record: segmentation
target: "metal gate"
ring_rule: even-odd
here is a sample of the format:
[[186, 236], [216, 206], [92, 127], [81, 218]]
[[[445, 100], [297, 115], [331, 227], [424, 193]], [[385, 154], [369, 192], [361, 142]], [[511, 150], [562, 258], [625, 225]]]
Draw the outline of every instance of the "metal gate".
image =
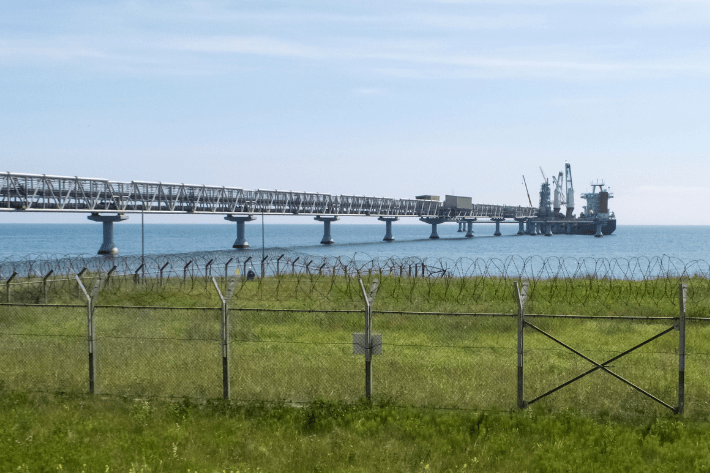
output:
[[[667, 320], [671, 325], [667, 328], [614, 356], [604, 361], [597, 361], [532, 323], [533, 316], [526, 316], [524, 310], [528, 294], [528, 283], [519, 284], [515, 282], [515, 293], [518, 305], [518, 336], [517, 349], [518, 367], [517, 380], [517, 402], [518, 408], [522, 409], [566, 387], [599, 370], [632, 388], [636, 391], [677, 414], [684, 413], [685, 353], [686, 321], [685, 313], [687, 290], [687, 284], [680, 284], [679, 291], [679, 316], [658, 318], [653, 320]], [[677, 405], [674, 406], [610, 369], [610, 364], [634, 352], [640, 348], [674, 331], [678, 331], [678, 394]], [[578, 375], [557, 385], [543, 393], [526, 400], [524, 389], [524, 337], [526, 327], [539, 334], [592, 365], [589, 369]], [[596, 319], [624, 319], [624, 317], [561, 316], [545, 316], [549, 317]]]

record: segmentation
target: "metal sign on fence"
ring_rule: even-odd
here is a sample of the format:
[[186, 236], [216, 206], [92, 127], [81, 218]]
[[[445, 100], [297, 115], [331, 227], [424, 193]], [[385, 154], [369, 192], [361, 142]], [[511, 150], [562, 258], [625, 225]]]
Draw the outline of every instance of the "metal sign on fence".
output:
[[353, 354], [360, 355], [366, 355], [368, 352], [368, 348], [371, 348], [371, 355], [383, 355], [382, 334], [375, 333], [371, 334], [371, 347], [368, 346], [367, 341], [367, 333], [353, 333]]

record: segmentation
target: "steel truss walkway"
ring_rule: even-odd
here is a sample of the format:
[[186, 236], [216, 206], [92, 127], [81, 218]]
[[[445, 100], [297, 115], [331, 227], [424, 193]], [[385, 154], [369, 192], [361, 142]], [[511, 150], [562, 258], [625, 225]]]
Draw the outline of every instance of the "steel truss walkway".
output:
[[441, 201], [324, 194], [317, 193], [268, 190], [247, 190], [240, 188], [144, 182], [137, 181], [119, 182], [104, 179], [9, 173], [0, 174], [0, 211], [115, 213], [190, 213], [213, 214], [258, 214], [409, 217], [442, 218], [447, 221], [463, 218], [532, 218], [538, 213], [536, 208], [496, 205], [474, 204], [472, 209], [446, 209]]

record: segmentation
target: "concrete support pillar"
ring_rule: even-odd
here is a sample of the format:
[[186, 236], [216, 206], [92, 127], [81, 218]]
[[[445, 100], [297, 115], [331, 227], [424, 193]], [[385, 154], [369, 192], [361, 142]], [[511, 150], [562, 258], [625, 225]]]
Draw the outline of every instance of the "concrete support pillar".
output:
[[432, 230], [431, 234], [429, 238], [432, 239], [438, 239], [440, 238], [437, 231], [437, 223], [432, 223], [431, 226], [432, 226]]
[[529, 225], [530, 225], [530, 229], [529, 234], [532, 236], [536, 236], [538, 233], [538, 228], [537, 230], [538, 224], [537, 222], [530, 222]]
[[122, 214], [112, 215], [101, 215], [97, 213], [93, 213], [87, 217], [89, 220], [103, 223], [103, 242], [98, 252], [101, 255], [114, 255], [118, 254], [118, 250], [115, 245], [113, 239], [113, 223], [122, 221], [128, 218]]
[[313, 219], [317, 221], [322, 221], [324, 224], [324, 232], [323, 237], [320, 243], [323, 244], [333, 244], [334, 242], [331, 236], [331, 228], [330, 226], [331, 222], [339, 220], [339, 217], [335, 216], [331, 216], [325, 217], [321, 216], [317, 216]]
[[386, 224], [386, 233], [384, 238], [383, 241], [393, 241], [395, 240], [392, 233], [392, 222], [397, 221], [400, 219], [397, 217], [387, 217], [381, 216], [377, 219], [380, 221], [384, 221]]
[[518, 220], [519, 226], [518, 235], [523, 235], [525, 232], [525, 227], [524, 229], [525, 223], [526, 222], [522, 219], [520, 219]]
[[536, 229], [537, 235], [541, 235], [543, 232], [543, 224], [542, 222], [538, 222], [536, 226]]
[[496, 229], [494, 233], [494, 236], [501, 236], [500, 227], [500, 222], [504, 220], [505, 219], [499, 218], [492, 218], [491, 220], [495, 222], [496, 226]]
[[478, 219], [475, 218], [471, 219], [467, 219], [463, 221], [467, 224], [467, 231], [465, 235], [465, 237], [471, 238], [474, 237], [473, 226], [473, 222], [474, 222]]
[[458, 221], [458, 232], [462, 232], [464, 231], [464, 227], [465, 223], [463, 220], [459, 220], [461, 221]]
[[245, 249], [250, 247], [245, 237], [245, 222], [253, 221], [256, 218], [252, 215], [243, 215], [236, 216], [230, 215], [224, 216], [225, 220], [236, 222], [237, 226], [237, 238], [232, 248]]
[[601, 221], [597, 221], [596, 224], [596, 231], [594, 236], [597, 238], [599, 238], [603, 237], [602, 228], [602, 223]]
[[432, 232], [429, 238], [432, 239], [438, 239], [439, 237], [438, 233], [437, 232], [437, 225], [441, 223], [444, 223], [446, 220], [442, 218], [425, 218], [423, 217], [419, 220], [431, 225], [432, 227]]
[[551, 236], [553, 235], [552, 230], [552, 224], [549, 222], [545, 222], [545, 236]]

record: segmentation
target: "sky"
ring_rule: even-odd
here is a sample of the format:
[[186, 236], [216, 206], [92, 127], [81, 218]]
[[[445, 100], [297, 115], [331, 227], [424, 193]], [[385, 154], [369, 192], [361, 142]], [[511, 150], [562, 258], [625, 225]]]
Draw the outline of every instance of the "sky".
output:
[[[620, 224], [709, 224], [710, 176], [710, 0], [533, 0], [173, 1], [2, 1], [0, 9], [0, 171], [103, 178], [116, 181], [150, 181], [410, 198], [422, 194], [471, 196], [476, 203], [527, 205], [523, 174], [535, 205], [543, 171], [550, 178], [571, 162], [578, 210], [591, 181], [604, 178], [615, 196], [610, 205]], [[2, 223], [86, 222], [85, 215], [0, 213]], [[221, 221], [221, 216], [151, 216], [152, 221], [169, 223]], [[305, 223], [306, 218], [284, 220]]]

